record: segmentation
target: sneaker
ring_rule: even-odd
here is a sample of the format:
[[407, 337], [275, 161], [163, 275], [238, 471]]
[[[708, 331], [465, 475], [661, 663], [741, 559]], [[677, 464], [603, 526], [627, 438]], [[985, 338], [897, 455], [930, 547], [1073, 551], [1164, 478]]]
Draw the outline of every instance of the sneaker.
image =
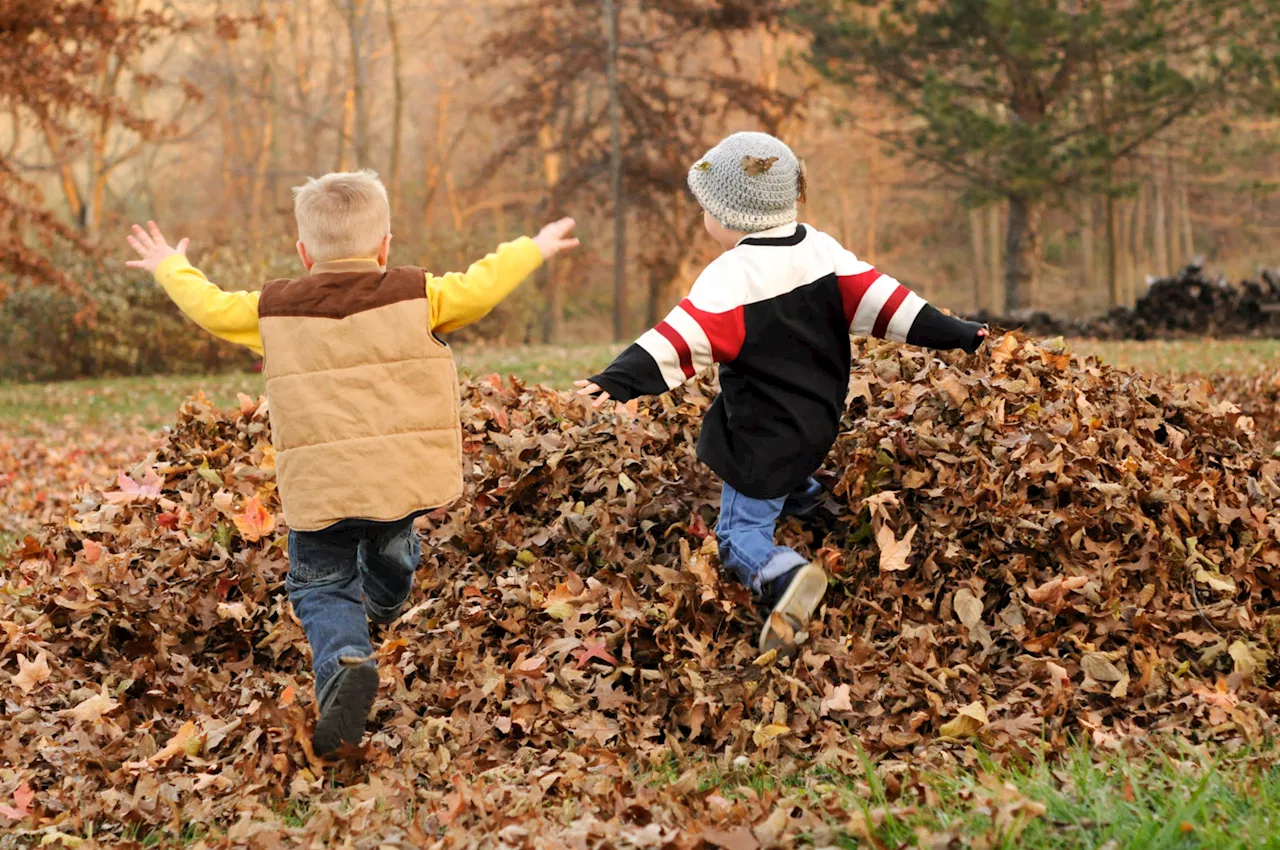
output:
[[373, 660], [356, 659], [350, 666], [347, 659], [343, 659], [342, 665], [325, 686], [323, 694], [319, 695], [320, 715], [313, 737], [313, 745], [317, 754], [323, 756], [333, 753], [344, 744], [359, 745], [363, 737], [367, 720], [378, 690], [379, 678], [376, 664]]
[[759, 642], [759, 650], [762, 655], [773, 649], [780, 649], [792, 641], [795, 633], [806, 631], [814, 613], [824, 597], [827, 587], [827, 576], [822, 567], [813, 562], [799, 567], [765, 584], [762, 603], [771, 611], [766, 618]]

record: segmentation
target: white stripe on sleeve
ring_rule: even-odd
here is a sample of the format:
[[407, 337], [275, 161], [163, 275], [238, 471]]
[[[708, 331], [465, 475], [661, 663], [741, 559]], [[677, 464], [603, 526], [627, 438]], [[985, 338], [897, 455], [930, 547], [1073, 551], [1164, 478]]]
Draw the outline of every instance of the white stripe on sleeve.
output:
[[704, 330], [693, 317], [681, 307], [677, 306], [666, 318], [667, 323], [683, 338], [690, 349], [693, 368], [695, 372], [699, 372], [713, 364], [714, 360], [710, 341]]
[[897, 289], [900, 284], [893, 277], [881, 274], [868, 289], [862, 298], [855, 314], [851, 329], [854, 335], [870, 335], [874, 329], [875, 323], [884, 305]]
[[908, 334], [916, 318], [925, 305], [926, 301], [914, 292], [909, 292], [896, 311], [889, 323], [886, 332], [886, 338], [894, 342], [905, 343]]
[[637, 341], [637, 344], [649, 353], [659, 366], [663, 379], [667, 385], [668, 389], [674, 389], [685, 382], [685, 377], [681, 367], [678, 353], [672, 344], [657, 330], [652, 329], [644, 333]]

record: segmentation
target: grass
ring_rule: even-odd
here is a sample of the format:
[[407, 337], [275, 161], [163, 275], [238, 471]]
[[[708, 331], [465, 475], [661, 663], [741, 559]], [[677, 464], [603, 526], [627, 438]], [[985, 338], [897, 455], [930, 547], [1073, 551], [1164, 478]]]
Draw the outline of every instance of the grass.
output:
[[1264, 370], [1280, 370], [1280, 340], [1199, 339], [1189, 340], [1130, 342], [1071, 341], [1071, 347], [1079, 353], [1094, 354], [1106, 362], [1126, 368], [1177, 375], [1204, 373], [1249, 375]]
[[[239, 391], [255, 397], [262, 391], [262, 376], [248, 372], [203, 376], [168, 376], [70, 381], [43, 385], [0, 383], [0, 429], [12, 431], [29, 422], [56, 422], [69, 418], [82, 425], [125, 424], [154, 429], [169, 423], [182, 400], [200, 389], [222, 406], [233, 404]], [[1252, 374], [1262, 370], [1280, 370], [1280, 340], [1192, 340], [1149, 342], [1108, 342], [1072, 341], [1071, 346], [1080, 353], [1093, 354], [1117, 366], [1171, 374], [1216, 373]], [[598, 371], [623, 347], [614, 343], [572, 346], [526, 346], [506, 348], [462, 346], [456, 350], [460, 370], [473, 376], [497, 373], [568, 390], [574, 380]]]
[[[1196, 848], [1280, 848], [1280, 751], [1244, 752], [1214, 760], [1184, 744], [1170, 753], [1154, 752], [1135, 760], [1078, 746], [1062, 756], [1002, 768], [983, 758], [975, 769], [952, 772], [921, 771], [895, 795], [866, 763], [843, 773], [823, 766], [780, 778], [765, 764], [750, 764], [724, 772], [708, 766], [698, 770], [697, 793], [716, 792], [730, 800], [776, 792], [814, 812], [827, 812], [830, 834], [810, 835], [811, 843], [848, 847], [973, 846], [1030, 850], [1192, 850]], [[680, 781], [681, 771], [677, 765], [668, 763], [645, 773], [644, 782], [659, 787]]]
[[[184, 399], [202, 389], [217, 405], [226, 406], [233, 404], [241, 391], [256, 398], [264, 386], [261, 374], [242, 372], [216, 375], [156, 376], [131, 378], [91, 379], [43, 384], [0, 383], [0, 429], [12, 430], [26, 423], [57, 422], [69, 418], [82, 425], [127, 424], [153, 429], [172, 422], [174, 412]], [[514, 375], [524, 380], [567, 390], [575, 379], [586, 377], [606, 365], [621, 347], [612, 344], [587, 346], [461, 347], [456, 352], [460, 371], [473, 375], [497, 374]]]

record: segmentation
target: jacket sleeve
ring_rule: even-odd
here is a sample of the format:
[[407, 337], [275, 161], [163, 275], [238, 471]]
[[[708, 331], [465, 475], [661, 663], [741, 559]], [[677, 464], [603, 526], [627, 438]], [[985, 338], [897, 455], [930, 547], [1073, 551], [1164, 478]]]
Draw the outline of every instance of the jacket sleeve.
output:
[[431, 309], [432, 330], [450, 332], [477, 321], [485, 316], [543, 264], [543, 259], [539, 249], [532, 239], [523, 237], [513, 242], [503, 244], [495, 252], [476, 262], [465, 272], [453, 272], [438, 276], [426, 275], [426, 289]]
[[741, 276], [735, 274], [734, 262], [727, 253], [707, 268], [695, 283], [690, 293], [663, 321], [643, 335], [591, 381], [615, 399], [625, 402], [642, 395], [657, 395], [676, 388], [714, 363], [732, 362], [741, 350], [745, 331], [742, 299], [736, 295], [742, 290]]
[[154, 272], [156, 280], [185, 315], [202, 328], [217, 337], [249, 348], [260, 355], [264, 352], [259, 328], [258, 309], [260, 292], [225, 292], [208, 280], [202, 272], [190, 265], [185, 256], [174, 255], [161, 262]]
[[883, 274], [842, 247], [837, 253], [836, 271], [845, 313], [852, 333], [938, 350], [961, 349], [973, 354], [980, 346], [983, 339], [977, 335], [983, 325], [946, 315], [891, 277]]

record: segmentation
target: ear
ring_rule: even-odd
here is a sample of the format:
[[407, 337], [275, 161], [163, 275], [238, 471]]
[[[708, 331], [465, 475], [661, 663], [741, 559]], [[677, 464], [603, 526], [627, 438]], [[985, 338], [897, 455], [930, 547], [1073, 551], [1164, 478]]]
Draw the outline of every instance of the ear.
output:
[[314, 264], [310, 257], [304, 244], [302, 241], [298, 241], [296, 244], [298, 254], [304, 266], [309, 273]]
[[388, 234], [384, 238], [380, 246], [377, 260], [380, 266], [384, 268], [388, 265], [390, 246], [392, 239], [392, 235]]

